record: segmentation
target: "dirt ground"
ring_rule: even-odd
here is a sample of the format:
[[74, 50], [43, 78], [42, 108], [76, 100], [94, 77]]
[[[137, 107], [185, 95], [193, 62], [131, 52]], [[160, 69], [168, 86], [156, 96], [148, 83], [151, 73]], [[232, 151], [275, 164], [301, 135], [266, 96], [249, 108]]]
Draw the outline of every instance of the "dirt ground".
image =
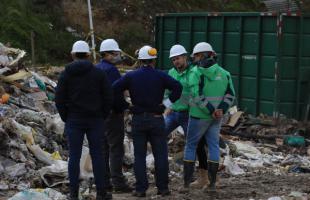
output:
[[[308, 194], [307, 198], [310, 199], [310, 174], [296, 174], [276, 175], [272, 173], [256, 172], [240, 177], [231, 177], [225, 174], [220, 174], [220, 180], [218, 186], [218, 191], [215, 193], [209, 193], [202, 190], [194, 189], [188, 194], [182, 194], [177, 190], [182, 184], [182, 178], [174, 178], [170, 184], [172, 195], [168, 197], [163, 197], [156, 195], [156, 191], [153, 182], [147, 192], [147, 197], [138, 199], [154, 199], [189, 200], [219, 199], [224, 200], [246, 200], [253, 199], [257, 200], [262, 199], [267, 199], [276, 196], [287, 196], [294, 191]], [[132, 200], [137, 199], [129, 194], [114, 194], [114, 199], [127, 200]]]
[[[218, 189], [216, 193], [212, 193], [198, 189], [194, 189], [187, 194], [183, 194], [178, 191], [179, 187], [183, 185], [182, 177], [176, 176], [170, 176], [170, 182], [171, 196], [163, 197], [156, 195], [157, 190], [156, 190], [153, 178], [149, 178], [150, 185], [146, 198], [139, 198], [131, 196], [131, 194], [113, 194], [113, 199], [122, 200], [149, 199], [154, 199], [159, 200], [163, 199], [172, 200], [202, 200], [206, 199], [215, 200], [246, 200], [253, 199], [258, 200], [260, 199], [265, 200], [271, 197], [278, 196], [287, 196], [292, 192], [298, 192], [307, 194], [306, 199], [310, 199], [310, 173], [289, 173], [278, 175], [271, 171], [269, 172], [263, 171], [250, 172], [245, 175], [236, 177], [231, 176], [221, 171], [219, 175]], [[11, 191], [11, 192], [0, 193], [0, 200], [6, 200], [16, 192]], [[288, 200], [303, 200], [306, 198], [294, 198], [292, 197]], [[94, 199], [92, 194], [88, 199]], [[65, 194], [67, 193], [61, 190], [59, 190]]]

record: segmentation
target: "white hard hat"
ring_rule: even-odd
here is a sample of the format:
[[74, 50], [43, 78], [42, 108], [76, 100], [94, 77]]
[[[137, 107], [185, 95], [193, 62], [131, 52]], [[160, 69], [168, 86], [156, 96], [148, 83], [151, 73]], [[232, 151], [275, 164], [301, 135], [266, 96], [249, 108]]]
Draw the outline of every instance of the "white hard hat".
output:
[[170, 58], [181, 55], [186, 54], [187, 54], [187, 53], [186, 49], [181, 45], [177, 44], [173, 46], [172, 46], [170, 50], [170, 54], [169, 58]]
[[139, 51], [138, 55], [138, 59], [141, 60], [153, 59], [157, 58], [157, 51], [156, 49], [151, 47], [152, 46], [145, 45], [147, 46], [143, 46]]
[[80, 41], [77, 41], [73, 44], [71, 53], [90, 53], [90, 49], [88, 43], [84, 42], [86, 41], [78, 40]]
[[192, 54], [192, 56], [197, 53], [204, 52], [214, 52], [213, 48], [212, 47], [209, 43], [205, 42], [202, 42], [198, 43], [194, 46]]
[[116, 51], [120, 52], [122, 50], [119, 47], [118, 43], [113, 39], [106, 39], [102, 41], [100, 47], [100, 52], [112, 51]]

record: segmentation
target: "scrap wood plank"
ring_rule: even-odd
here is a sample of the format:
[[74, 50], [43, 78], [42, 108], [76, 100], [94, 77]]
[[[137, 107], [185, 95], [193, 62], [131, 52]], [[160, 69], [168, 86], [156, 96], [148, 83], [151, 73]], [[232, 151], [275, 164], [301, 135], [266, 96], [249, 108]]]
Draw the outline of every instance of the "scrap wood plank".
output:
[[32, 92], [34, 91], [30, 88], [26, 87], [23, 85], [15, 81], [22, 79], [27, 78], [25, 77], [30, 77], [31, 75], [30, 73], [24, 70], [20, 70], [20, 71], [14, 74], [7, 76], [0, 75], [0, 79], [3, 80], [3, 81], [13, 85], [25, 92], [31, 93]]
[[239, 112], [234, 113], [230, 118], [227, 125], [231, 127], [235, 127], [235, 126], [239, 120], [239, 119], [243, 113], [242, 111], [237, 111]]
[[17, 80], [23, 79], [27, 77], [30, 77], [31, 75], [32, 74], [24, 70], [20, 70], [20, 71], [14, 74], [7, 76], [1, 76], [0, 78], [6, 82], [9, 82], [10, 83]]

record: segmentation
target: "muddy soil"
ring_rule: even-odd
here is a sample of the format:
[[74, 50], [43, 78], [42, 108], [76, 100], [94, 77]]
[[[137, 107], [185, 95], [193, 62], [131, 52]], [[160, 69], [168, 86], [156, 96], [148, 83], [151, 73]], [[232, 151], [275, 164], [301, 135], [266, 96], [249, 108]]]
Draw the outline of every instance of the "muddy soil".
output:
[[[170, 179], [170, 188], [172, 193], [171, 196], [163, 197], [156, 195], [157, 190], [156, 190], [153, 178], [149, 178], [150, 185], [146, 198], [139, 198], [131, 196], [131, 194], [113, 194], [113, 199], [120, 200], [152, 199], [161, 200], [165, 199], [170, 200], [203, 200], [207, 199], [214, 200], [246, 200], [253, 199], [258, 200], [260, 199], [265, 200], [274, 196], [287, 196], [292, 192], [297, 192], [306, 193], [309, 200], [310, 200], [310, 174], [292, 173], [277, 175], [273, 172], [260, 171], [262, 172], [255, 172], [247, 173], [245, 176], [233, 177], [223, 172], [220, 173], [218, 185], [216, 193], [212, 193], [199, 189], [193, 189], [187, 194], [180, 193], [178, 189], [183, 185], [182, 177], [176, 176], [172, 176]], [[9, 191], [11, 192], [0, 193], [0, 200], [4, 200], [11, 196], [17, 192]], [[86, 199], [91, 200], [95, 199], [93, 194]], [[299, 198], [291, 198], [291, 200], [302, 200]], [[61, 191], [65, 194], [63, 188], [56, 190]]]
[[[256, 200], [261, 199], [267, 199], [274, 196], [288, 196], [291, 192], [296, 191], [307, 194], [310, 200], [310, 174], [294, 174], [276, 175], [271, 172], [269, 173], [256, 172], [256, 173], [247, 174], [246, 176], [238, 177], [231, 177], [225, 174], [220, 174], [220, 178], [218, 186], [218, 189], [216, 193], [212, 193], [202, 190], [194, 189], [188, 194], [182, 194], [177, 190], [182, 184], [182, 178], [173, 178], [170, 187], [173, 194], [169, 197], [163, 197], [156, 195], [156, 190], [153, 183], [152, 184], [147, 192], [147, 197], [142, 199], [152, 199], [191, 200], [217, 199], [226, 200], [248, 200], [252, 198]], [[138, 199], [128, 194], [114, 194], [114, 199], [131, 200]]]

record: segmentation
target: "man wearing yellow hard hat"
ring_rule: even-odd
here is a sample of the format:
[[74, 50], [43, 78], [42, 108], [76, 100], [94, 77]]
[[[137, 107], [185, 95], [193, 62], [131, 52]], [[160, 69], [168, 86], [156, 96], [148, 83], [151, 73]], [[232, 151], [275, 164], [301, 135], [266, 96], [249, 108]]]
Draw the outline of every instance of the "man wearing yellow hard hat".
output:
[[150, 142], [155, 161], [155, 169], [156, 185], [158, 189], [158, 194], [164, 196], [171, 194], [168, 187], [168, 156], [167, 137], [164, 129], [165, 125], [163, 115], [165, 108], [162, 104], [164, 93], [166, 89], [170, 91], [169, 99], [174, 103], [181, 96], [182, 88], [180, 83], [165, 73], [155, 69], [157, 54], [157, 50], [149, 46], [144, 46], [139, 50], [138, 57], [141, 64], [140, 68], [128, 73], [113, 84], [114, 93], [122, 92], [125, 90], [129, 90], [130, 95], [133, 105], [130, 109], [133, 114], [132, 125], [132, 133], [134, 148], [134, 157], [135, 155], [134, 169], [136, 181], [135, 192], [132, 194], [137, 197], [144, 197], [148, 188], [148, 183], [146, 171], [146, 162], [147, 142]]

